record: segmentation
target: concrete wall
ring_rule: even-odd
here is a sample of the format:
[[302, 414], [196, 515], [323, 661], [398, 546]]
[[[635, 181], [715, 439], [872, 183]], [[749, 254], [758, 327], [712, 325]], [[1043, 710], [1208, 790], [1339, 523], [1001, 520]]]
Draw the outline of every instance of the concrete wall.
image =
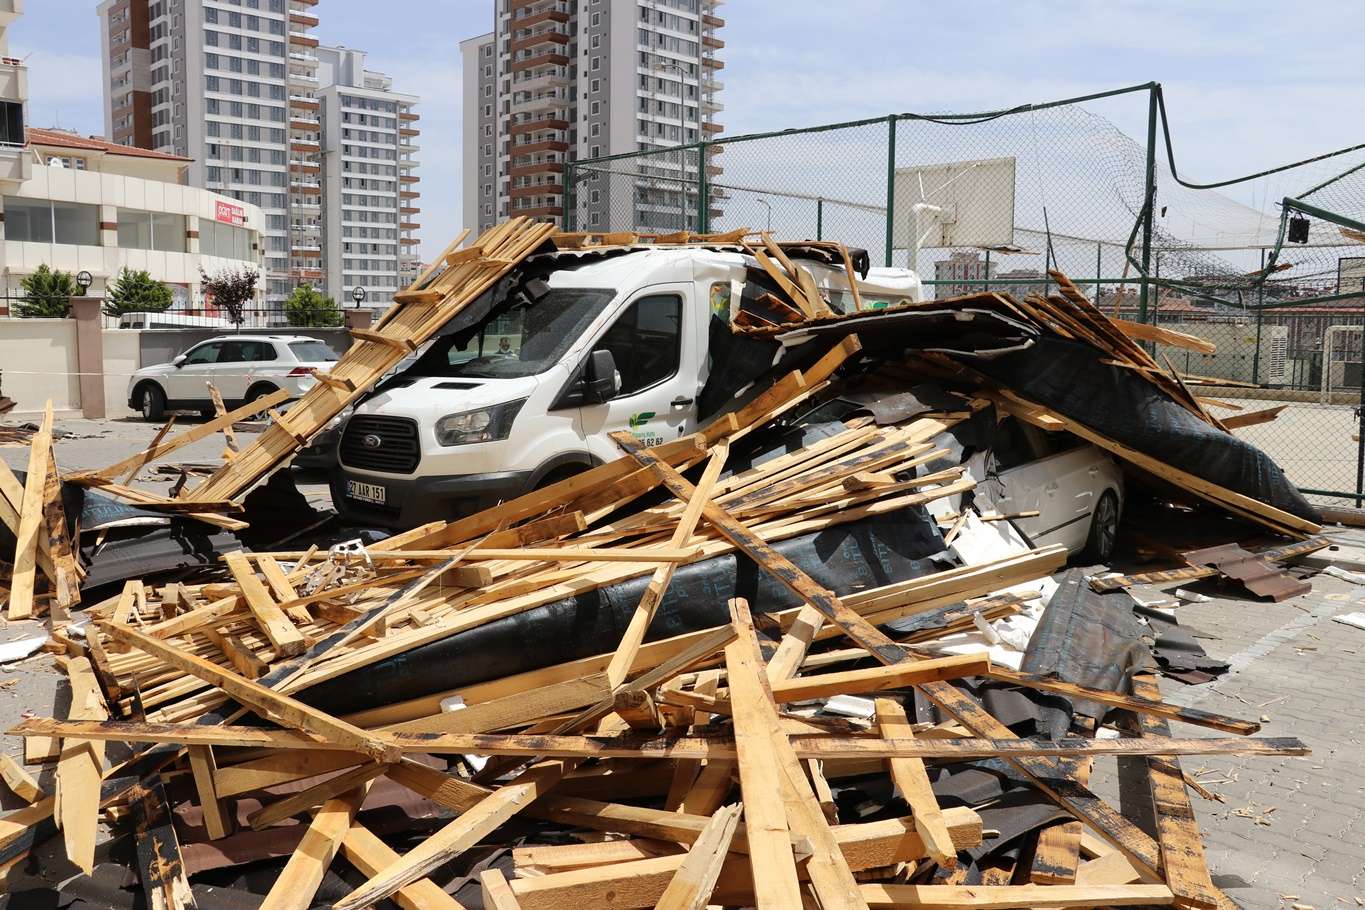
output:
[[140, 330], [118, 329], [107, 329], [102, 331], [102, 340], [104, 359], [104, 380], [106, 417], [119, 418], [131, 416], [136, 413], [127, 407], [127, 388], [129, 377], [140, 365]]
[[77, 376], [76, 321], [69, 319], [0, 319], [0, 392], [16, 401], [16, 411], [40, 412], [50, 398], [56, 411], [69, 411], [80, 407], [79, 381]]

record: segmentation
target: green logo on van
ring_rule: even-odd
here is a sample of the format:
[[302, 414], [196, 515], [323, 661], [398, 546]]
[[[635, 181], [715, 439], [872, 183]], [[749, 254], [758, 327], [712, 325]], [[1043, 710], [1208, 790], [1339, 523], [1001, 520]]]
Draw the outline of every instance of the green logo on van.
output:
[[640, 427], [656, 416], [656, 412], [640, 412], [629, 417], [629, 428], [634, 429]]

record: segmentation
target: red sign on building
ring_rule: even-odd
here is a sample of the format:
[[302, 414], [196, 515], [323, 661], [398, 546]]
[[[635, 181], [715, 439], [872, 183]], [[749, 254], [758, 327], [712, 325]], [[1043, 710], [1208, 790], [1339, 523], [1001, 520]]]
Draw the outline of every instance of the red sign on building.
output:
[[245, 226], [245, 210], [240, 206], [220, 200], [216, 201], [215, 216], [216, 221], [238, 226]]

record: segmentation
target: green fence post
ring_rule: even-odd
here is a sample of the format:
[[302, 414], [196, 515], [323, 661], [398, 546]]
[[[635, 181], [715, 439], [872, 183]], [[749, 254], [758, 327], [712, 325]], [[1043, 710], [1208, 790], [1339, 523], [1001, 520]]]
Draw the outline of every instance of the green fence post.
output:
[[816, 240], [822, 240], [823, 224], [823, 197], [816, 199], [817, 204], [816, 211]]
[[565, 231], [575, 231], [576, 215], [575, 209], [576, 205], [573, 177], [573, 162], [566, 158], [564, 165], [564, 172], [563, 176], [564, 184], [564, 210], [561, 220]]
[[[885, 242], [884, 266], [888, 267], [892, 266], [892, 252], [895, 199], [894, 192], [894, 184], [896, 157], [896, 143], [897, 121], [895, 114], [887, 116], [888, 132]], [[917, 268], [917, 262], [911, 262], [907, 264], [912, 270]]]
[[698, 147], [698, 215], [697, 219], [698, 233], [709, 233], [709, 182], [707, 178], [707, 144], [704, 140]]
[[1095, 283], [1095, 297], [1094, 302], [1099, 305], [1102, 290], [1101, 286], [1102, 266], [1102, 252], [1103, 246], [1102, 242], [1097, 242], [1096, 274]]
[[1253, 357], [1253, 367], [1252, 384], [1259, 384], [1259, 366], [1261, 347], [1264, 312], [1260, 307], [1264, 305], [1264, 301], [1266, 250], [1261, 248], [1261, 268], [1260, 283], [1258, 289], [1258, 303], [1255, 342]]
[[984, 290], [989, 291], [990, 283], [991, 250], [985, 250], [984, 271]]
[[1139, 312], [1139, 322], [1146, 322], [1149, 295], [1151, 246], [1155, 200], [1155, 153], [1159, 84], [1153, 84], [1149, 91], [1149, 111], [1147, 135], [1145, 180], [1144, 184], [1145, 196], [1145, 212], [1143, 222], [1142, 272], [1140, 287]]

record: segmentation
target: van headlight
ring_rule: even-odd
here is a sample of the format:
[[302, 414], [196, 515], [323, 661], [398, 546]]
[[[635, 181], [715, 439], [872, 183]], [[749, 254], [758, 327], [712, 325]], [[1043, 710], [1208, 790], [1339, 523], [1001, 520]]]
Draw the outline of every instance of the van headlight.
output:
[[517, 415], [527, 399], [515, 401], [470, 411], [448, 415], [438, 420], [435, 427], [435, 433], [438, 443], [444, 446], [451, 446], [500, 440], [507, 438]]

